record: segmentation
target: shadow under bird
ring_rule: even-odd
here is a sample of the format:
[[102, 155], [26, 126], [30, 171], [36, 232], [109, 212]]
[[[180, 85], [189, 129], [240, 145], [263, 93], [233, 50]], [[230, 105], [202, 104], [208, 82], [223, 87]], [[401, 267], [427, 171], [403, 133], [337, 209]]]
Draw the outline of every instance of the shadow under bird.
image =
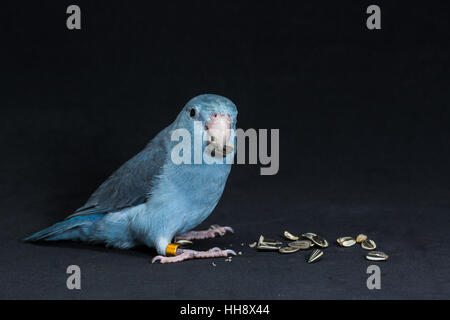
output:
[[[93, 243], [102, 243], [107, 246], [126, 249], [141, 245], [156, 248], [159, 255], [153, 258], [152, 262], [168, 263], [197, 258], [223, 257], [237, 254], [232, 250], [224, 250], [213, 248], [207, 251], [199, 251], [184, 249], [171, 241], [211, 238], [234, 230], [229, 227], [219, 227], [203, 231], [191, 231], [208, 217], [221, 198], [231, 167], [231, 160], [235, 153], [234, 146], [235, 138], [233, 133], [236, 127], [237, 109], [233, 102], [222, 96], [210, 94], [204, 94], [191, 99], [178, 115], [174, 122], [157, 134], [142, 151], [129, 160], [116, 171], [95, 191], [84, 205], [63, 221], [55, 224], [24, 239], [29, 242], [42, 241], [72, 240]], [[193, 162], [177, 164], [173, 162], [171, 156], [173, 148], [180, 141], [172, 141], [172, 133], [178, 129], [188, 130], [192, 140], [200, 139], [203, 160], [199, 165]], [[194, 160], [194, 143], [190, 143], [191, 156]], [[194, 130], [196, 122], [200, 130]]]

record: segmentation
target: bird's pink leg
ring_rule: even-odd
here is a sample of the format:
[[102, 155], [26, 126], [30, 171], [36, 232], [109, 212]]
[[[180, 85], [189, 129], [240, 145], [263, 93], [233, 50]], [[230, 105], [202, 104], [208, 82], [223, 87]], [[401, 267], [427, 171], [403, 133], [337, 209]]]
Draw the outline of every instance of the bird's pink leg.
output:
[[221, 227], [219, 226], [212, 229], [200, 231], [190, 231], [179, 236], [175, 237], [175, 241], [182, 240], [189, 240], [204, 239], [213, 238], [217, 235], [223, 236], [227, 232], [235, 233], [234, 232], [234, 230], [230, 227]]
[[163, 263], [169, 263], [180, 262], [186, 260], [196, 259], [201, 258], [208, 258], [225, 257], [229, 255], [236, 255], [235, 251], [229, 249], [225, 250], [216, 247], [206, 251], [199, 251], [184, 249], [177, 249], [177, 256], [167, 257], [159, 255], [152, 259], [152, 263], [158, 262]]

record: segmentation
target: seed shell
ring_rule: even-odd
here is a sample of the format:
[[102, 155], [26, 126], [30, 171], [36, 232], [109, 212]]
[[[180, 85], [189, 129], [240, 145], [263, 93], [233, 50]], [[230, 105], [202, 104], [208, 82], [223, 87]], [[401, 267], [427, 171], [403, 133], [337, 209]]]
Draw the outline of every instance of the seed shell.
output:
[[318, 261], [323, 255], [323, 251], [319, 249], [315, 249], [311, 254], [309, 257], [307, 262], [310, 263], [312, 263]]
[[287, 246], [289, 247], [284, 247], [279, 249], [279, 252], [284, 254], [296, 252], [297, 251], [301, 249], [298, 247], [293, 247]]
[[178, 244], [182, 247], [187, 247], [193, 244], [193, 242], [188, 240], [182, 239], [178, 240], [174, 243]]
[[389, 257], [386, 253], [379, 251], [371, 251], [366, 255], [366, 259], [373, 261], [383, 261], [388, 259]]
[[310, 239], [313, 243], [323, 248], [325, 248], [329, 246], [328, 241], [321, 236], [319, 235], [314, 235], [316, 236], [312, 236]]
[[312, 242], [309, 240], [299, 240], [288, 243], [288, 244], [289, 247], [293, 247], [298, 248], [302, 250], [309, 249], [311, 246]]
[[354, 238], [350, 237], [346, 236], [348, 237], [341, 237], [337, 239], [337, 242], [340, 246], [345, 247], [350, 247], [357, 243], [356, 242]]
[[284, 231], [284, 235], [287, 239], [291, 240], [295, 240], [294, 241], [299, 239], [299, 237], [294, 235], [287, 231]]
[[356, 242], [359, 243], [363, 242], [363, 241], [367, 240], [367, 236], [364, 234], [359, 234], [356, 238]]
[[282, 243], [281, 241], [267, 238], [264, 238], [263, 242], [264, 244], [273, 245], [281, 245]]
[[361, 246], [363, 249], [370, 250], [374, 250], [376, 248], [376, 244], [373, 240], [367, 239], [368, 240], [364, 240], [361, 244]]
[[311, 237], [317, 236], [317, 234], [309, 232], [302, 234], [301, 236], [304, 238], [311, 240], [313, 238]]
[[259, 238], [258, 242], [257, 243], [258, 246], [264, 243], [264, 237], [261, 235]]
[[257, 248], [258, 250], [263, 251], [277, 251], [281, 248], [277, 246], [265, 245], [267, 244], [261, 244], [263, 245], [258, 245]]

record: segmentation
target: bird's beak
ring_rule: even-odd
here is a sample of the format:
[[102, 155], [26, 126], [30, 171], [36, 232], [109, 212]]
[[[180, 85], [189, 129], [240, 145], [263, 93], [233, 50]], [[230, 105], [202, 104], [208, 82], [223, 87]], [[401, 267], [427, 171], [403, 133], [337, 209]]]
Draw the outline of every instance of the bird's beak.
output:
[[214, 151], [214, 155], [211, 153], [213, 156], [220, 157], [225, 157], [234, 150], [233, 144], [229, 142], [230, 137], [231, 133], [231, 119], [229, 115], [225, 114], [219, 114], [215, 113], [210, 117], [210, 121], [208, 121], [205, 128], [208, 135], [207, 148], [212, 149], [208, 151]]

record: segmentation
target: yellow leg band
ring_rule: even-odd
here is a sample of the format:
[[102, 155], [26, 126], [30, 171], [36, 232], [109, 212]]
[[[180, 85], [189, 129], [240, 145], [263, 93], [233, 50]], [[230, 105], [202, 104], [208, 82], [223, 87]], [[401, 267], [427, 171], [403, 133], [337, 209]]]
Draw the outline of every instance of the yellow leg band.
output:
[[166, 248], [166, 252], [165, 250], [166, 256], [175, 256], [176, 254], [176, 252], [180, 245], [178, 244], [169, 243]]

